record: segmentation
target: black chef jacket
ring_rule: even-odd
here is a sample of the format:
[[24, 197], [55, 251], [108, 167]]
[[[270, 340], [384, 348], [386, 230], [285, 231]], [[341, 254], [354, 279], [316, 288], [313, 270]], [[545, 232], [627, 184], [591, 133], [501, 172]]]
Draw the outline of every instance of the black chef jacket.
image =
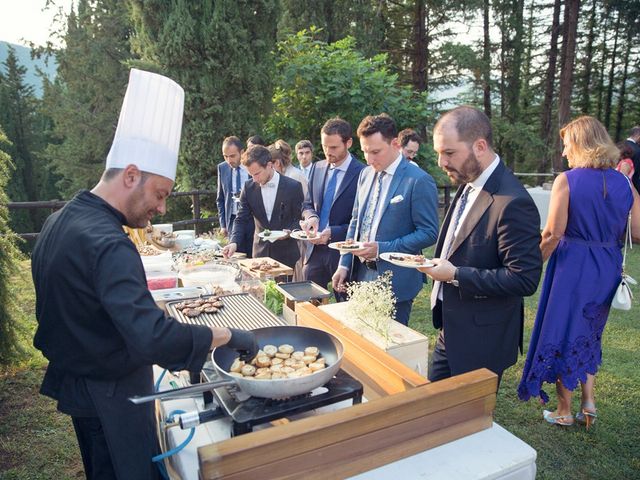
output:
[[[146, 467], [136, 471], [142, 461], [151, 466], [150, 456], [156, 449], [148, 443], [155, 441], [152, 403], [136, 406], [127, 401], [127, 396], [151, 394], [153, 382], [151, 365], [156, 364], [169, 369], [199, 371], [206, 359], [212, 340], [211, 330], [207, 327], [182, 324], [170, 317], [157, 307], [147, 287], [143, 266], [138, 252], [123, 230], [125, 217], [99, 197], [88, 191], [82, 191], [63, 208], [48, 218], [38, 239], [32, 255], [32, 271], [36, 294], [36, 315], [38, 323], [34, 344], [50, 362], [41, 388], [42, 393], [58, 400], [58, 408], [64, 413], [77, 416], [97, 416], [101, 419], [110, 448], [113, 462], [119, 477], [130, 478], [137, 472], [143, 476]], [[126, 436], [135, 439], [128, 443]]]

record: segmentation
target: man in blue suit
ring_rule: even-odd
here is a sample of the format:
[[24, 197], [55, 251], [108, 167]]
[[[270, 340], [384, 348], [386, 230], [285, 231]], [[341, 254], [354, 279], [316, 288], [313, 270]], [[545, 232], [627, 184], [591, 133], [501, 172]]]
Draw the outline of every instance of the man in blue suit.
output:
[[[330, 281], [339, 263], [339, 252], [328, 248], [327, 243], [345, 240], [353, 208], [359, 174], [365, 166], [348, 152], [352, 144], [352, 129], [349, 123], [339, 118], [332, 118], [325, 123], [321, 130], [321, 142], [326, 159], [313, 164], [310, 171], [308, 193], [303, 206], [304, 230], [317, 232], [317, 237], [309, 240], [304, 257], [303, 275], [306, 280], [310, 280], [325, 288]], [[342, 298], [342, 293], [334, 292], [338, 300]]]
[[420, 254], [423, 249], [435, 243], [438, 231], [437, 198], [437, 189], [432, 177], [403, 157], [399, 150], [397, 139], [397, 128], [392, 118], [385, 114], [364, 117], [358, 128], [357, 134], [368, 165], [360, 174], [353, 211], [346, 238], [362, 242], [363, 247], [341, 256], [339, 266], [332, 279], [334, 290], [343, 291], [347, 280], [366, 281], [373, 280], [389, 269], [393, 273], [392, 286], [396, 301], [396, 321], [407, 326], [414, 298], [422, 288], [425, 278], [423, 274], [412, 268], [397, 267], [379, 258], [380, 253], [395, 252]]
[[[241, 157], [244, 150], [242, 142], [237, 136], [231, 136], [224, 139], [222, 147], [223, 156], [225, 161], [217, 165], [217, 196], [216, 200], [221, 231], [226, 237], [231, 237], [239, 206], [240, 194], [244, 185], [249, 178], [247, 171], [241, 165]], [[236, 251], [244, 253], [251, 258], [253, 238], [253, 228], [247, 228], [240, 239]]]

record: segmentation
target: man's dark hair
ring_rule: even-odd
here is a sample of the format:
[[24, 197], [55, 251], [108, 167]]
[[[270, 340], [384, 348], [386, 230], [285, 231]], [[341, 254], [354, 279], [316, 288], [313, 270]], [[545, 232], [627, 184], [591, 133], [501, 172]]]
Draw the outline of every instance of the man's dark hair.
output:
[[295, 150], [296, 152], [300, 149], [305, 148], [309, 148], [313, 153], [313, 145], [310, 141], [305, 139], [298, 142], [295, 146]]
[[248, 144], [250, 143], [253, 145], [257, 145], [266, 146], [266, 143], [262, 137], [258, 135], [253, 135], [248, 138], [246, 143]]
[[635, 126], [631, 128], [629, 132], [629, 137], [632, 138], [639, 138], [640, 136], [640, 126]]
[[326, 121], [321, 130], [325, 135], [340, 135], [341, 138], [344, 144], [351, 139], [353, 133], [351, 125], [346, 121], [338, 117], [334, 117]]
[[241, 151], [245, 148], [241, 140], [236, 136], [229, 136], [229, 137], [224, 138], [222, 146], [229, 146], [229, 145], [237, 147], [239, 151]]
[[401, 147], [406, 147], [409, 142], [413, 141], [421, 145], [423, 142], [421, 137], [412, 129], [408, 128], [399, 132], [398, 137], [399, 142]]
[[263, 167], [266, 167], [268, 163], [273, 162], [272, 157], [269, 149], [263, 146], [259, 145], [253, 145], [243, 153], [241, 161], [244, 166], [248, 167], [253, 164], [256, 163]]
[[380, 133], [387, 143], [389, 143], [396, 138], [398, 134], [396, 125], [393, 119], [386, 113], [373, 116], [368, 116], [363, 119], [358, 127], [357, 132], [358, 137], [368, 137], [377, 133]]
[[469, 106], [460, 106], [444, 114], [436, 123], [434, 127], [434, 132], [446, 121], [451, 121], [458, 135], [458, 139], [469, 146], [479, 139], [484, 139], [487, 143], [489, 147], [493, 149], [493, 136], [491, 124], [489, 119], [484, 112], [476, 108]]
[[[124, 170], [124, 168], [109, 168], [104, 171], [102, 175], [101, 180], [107, 182], [114, 178]], [[152, 174], [152, 173], [141, 171], [141, 182], [138, 186], [142, 186]]]

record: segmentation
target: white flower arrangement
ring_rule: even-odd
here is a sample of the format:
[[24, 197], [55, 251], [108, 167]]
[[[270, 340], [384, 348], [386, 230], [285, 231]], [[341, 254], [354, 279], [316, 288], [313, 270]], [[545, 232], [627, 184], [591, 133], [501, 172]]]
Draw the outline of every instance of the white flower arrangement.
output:
[[348, 314], [366, 326], [372, 329], [382, 336], [388, 343], [390, 339], [389, 333], [389, 329], [395, 315], [396, 311], [395, 307], [396, 299], [393, 293], [391, 284], [392, 272], [387, 271], [375, 280], [364, 282], [351, 282], [347, 287], [347, 292], [349, 297], [348, 308]]

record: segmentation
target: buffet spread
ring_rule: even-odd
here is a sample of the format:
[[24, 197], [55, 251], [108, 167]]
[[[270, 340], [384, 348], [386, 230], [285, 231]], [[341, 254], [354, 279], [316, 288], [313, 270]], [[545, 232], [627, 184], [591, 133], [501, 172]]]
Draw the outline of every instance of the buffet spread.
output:
[[[400, 469], [377, 478], [393, 478], [420, 455], [439, 445], [495, 428], [492, 419], [496, 398], [497, 376], [483, 369], [430, 385], [426, 378], [427, 338], [407, 327], [395, 328], [382, 345], [371, 332], [364, 332], [353, 325], [344, 306], [326, 305], [329, 292], [318, 286], [290, 282], [293, 270], [271, 259], [221, 258], [220, 247], [213, 239], [187, 236], [191, 243], [161, 248], [156, 244], [138, 246], [156, 303], [180, 322], [254, 330], [262, 350], [256, 358], [240, 364], [234, 351], [221, 347], [216, 348], [200, 374], [168, 373], [159, 394], [131, 401], [156, 401], [159, 423], [158, 437], [165, 451], [177, 448], [192, 430], [192, 440], [178, 453], [164, 460], [170, 478], [298, 478], [301, 474], [307, 479], [341, 478], [375, 472], [399, 463]], [[285, 309], [296, 313], [283, 318], [266, 307], [264, 283], [275, 278], [286, 281], [278, 286], [284, 297]], [[527, 449], [525, 468], [536, 460]], [[184, 414], [168, 416], [175, 410], [185, 410]]]

